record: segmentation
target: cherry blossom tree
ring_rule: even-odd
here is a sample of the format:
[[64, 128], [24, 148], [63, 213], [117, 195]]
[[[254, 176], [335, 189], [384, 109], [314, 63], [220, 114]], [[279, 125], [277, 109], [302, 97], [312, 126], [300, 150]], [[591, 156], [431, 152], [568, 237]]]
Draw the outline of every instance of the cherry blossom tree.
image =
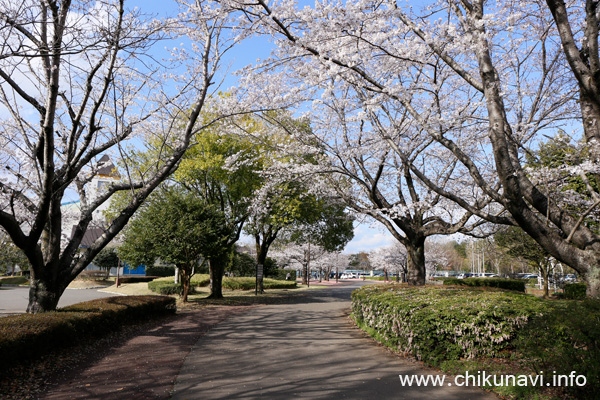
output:
[[405, 248], [400, 242], [396, 242], [391, 245], [380, 247], [368, 254], [375, 269], [383, 269], [387, 276], [393, 273], [396, 277], [396, 281], [401, 281], [405, 282], [408, 274], [408, 270], [407, 266], [408, 256]]
[[301, 271], [302, 277], [302, 284], [309, 284], [311, 270], [317, 266], [321, 258], [325, 257], [328, 252], [322, 247], [316, 244], [308, 242], [300, 244], [292, 243], [276, 243], [271, 252], [272, 257], [276, 260], [278, 264], [294, 268]]
[[[287, 73], [281, 81], [301, 92], [317, 83], [322, 85], [316, 92], [328, 96], [327, 82], [341, 80], [363, 91], [366, 104], [376, 109], [389, 102], [397, 113], [406, 114], [419, 136], [430, 138], [452, 158], [478, 192], [476, 196], [499, 205], [509, 213], [503, 222], [496, 213], [483, 212], [470, 201], [463, 201], [461, 192], [441, 185], [416, 163], [407, 163], [407, 167], [418, 180], [432, 191], [484, 219], [518, 225], [555, 258], [571, 266], [587, 279], [589, 296], [600, 297], [600, 241], [585, 219], [600, 203], [595, 183], [588, 183], [588, 209], [576, 215], [555, 202], [524, 166], [524, 156], [530, 152], [530, 147], [561, 127], [576, 137], [581, 135], [589, 148], [587, 159], [571, 171], [576, 175], [597, 174], [600, 107], [600, 63], [598, 53], [598, 1], [534, 0], [495, 2], [461, 0], [425, 1], [422, 6], [408, 6], [395, 1], [378, 2], [366, 1], [351, 2], [322, 1], [301, 9], [288, 1], [259, 1], [230, 0], [222, 4], [243, 11], [246, 22], [258, 32], [274, 36], [279, 49], [264, 65], [264, 71], [277, 67]], [[391, 150], [405, 162], [410, 160], [410, 154], [389, 135], [383, 134]]]
[[[205, 120], [197, 119], [214, 92], [222, 57], [241, 37], [230, 31], [233, 24], [232, 18], [210, 2], [187, 4], [181, 1], [182, 13], [177, 18], [157, 22], [126, 8], [123, 0], [97, 2], [83, 1], [26, 2], [2, 1], [0, 7], [1, 28], [0, 85], [0, 159], [3, 165], [0, 186], [0, 223], [17, 247], [24, 251], [31, 265], [31, 279], [28, 312], [35, 313], [54, 310], [65, 288], [121, 230], [135, 211], [157, 186], [176, 169], [195, 131], [210, 124], [221, 115]], [[128, 158], [150, 137], [168, 140], [173, 145], [142, 173], [136, 175], [129, 169]], [[99, 159], [107, 154], [119, 160], [121, 181], [99, 188], [90, 188], [90, 182], [99, 171]], [[97, 211], [116, 191], [132, 190], [131, 198], [111, 221], [97, 221]], [[152, 57], [154, 45], [163, 45], [160, 40], [182, 38], [191, 44], [185, 52], [174, 52], [167, 65]], [[64, 217], [62, 203], [71, 196], [78, 196], [79, 206], [69, 223]], [[84, 250], [80, 248], [84, 237], [93, 227], [101, 230]], [[175, 64], [182, 60], [193, 60], [182, 73]]]

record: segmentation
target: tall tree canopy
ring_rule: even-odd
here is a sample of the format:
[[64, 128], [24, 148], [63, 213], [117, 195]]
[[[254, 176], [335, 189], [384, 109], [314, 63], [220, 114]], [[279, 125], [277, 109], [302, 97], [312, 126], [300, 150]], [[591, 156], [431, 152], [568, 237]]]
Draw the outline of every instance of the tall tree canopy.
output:
[[229, 253], [228, 244], [233, 233], [223, 214], [195, 194], [175, 188], [168, 188], [156, 192], [141, 208], [124, 232], [124, 240], [118, 251], [121, 258], [132, 265], [153, 265], [156, 260], [175, 265], [179, 271], [182, 287], [181, 300], [186, 302], [190, 287], [190, 279], [202, 262], [222, 258]]
[[[600, 297], [600, 237], [580, 221], [580, 215], [554, 202], [525, 168], [525, 154], [551, 130], [562, 127], [576, 138], [582, 137], [591, 150], [572, 173], [597, 173], [599, 161], [600, 115], [599, 3], [594, 0], [566, 2], [562, 0], [503, 2], [476, 0], [425, 1], [417, 5], [405, 5], [399, 2], [349, 2], [321, 1], [310, 7], [299, 8], [289, 1], [258, 1], [253, 3], [237, 0], [228, 0], [220, 3], [231, 10], [243, 10], [247, 25], [262, 33], [276, 37], [278, 46], [271, 59], [265, 60], [253, 82], [261, 84], [262, 97], [289, 103], [309, 100], [317, 114], [327, 112], [334, 99], [344, 107], [358, 103], [362, 111], [355, 118], [356, 126], [372, 126], [380, 132], [380, 137], [399, 158], [414, 177], [436, 194], [445, 197], [479, 218], [493, 222], [518, 225], [555, 258], [573, 267], [587, 279], [589, 296]], [[412, 158], [413, 148], [401, 141], [408, 138], [438, 151], [438, 158], [433, 151], [424, 163]], [[439, 160], [455, 165], [457, 175], [430, 176]], [[589, 197], [588, 208], [598, 208], [596, 187], [585, 184]], [[294, 92], [293, 98], [283, 93]]]
[[[30, 297], [27, 311], [33, 313], [54, 310], [65, 288], [121, 230], [135, 211], [157, 186], [176, 169], [197, 128], [214, 123], [214, 118], [198, 121], [198, 117], [212, 91], [222, 57], [240, 39], [231, 35], [232, 17], [206, 2], [182, 3], [182, 13], [176, 20], [154, 21], [126, 7], [124, 0], [90, 1], [4, 1], [0, 1], [0, 78], [0, 159], [2, 163], [0, 190], [0, 223], [16, 246], [24, 251], [31, 265]], [[149, 137], [173, 138], [172, 145], [143, 176], [134, 176], [126, 164], [121, 171], [123, 180], [103, 187], [91, 187], [90, 182], [101, 171], [99, 160], [107, 153], [127, 164], [131, 151], [128, 140], [136, 138], [138, 144]], [[179, 67], [171, 63], [168, 67], [152, 58], [152, 46], [166, 37], [183, 38], [193, 45], [186, 51], [186, 74], [173, 73]], [[134, 189], [135, 193], [110, 222], [94, 220], [96, 213], [116, 191]], [[91, 227], [102, 229], [90, 245], [81, 250], [82, 240]], [[79, 204], [67, 218], [62, 205], [75, 196]], [[188, 110], [186, 124], [175, 132], [175, 121], [181, 120], [182, 110]]]

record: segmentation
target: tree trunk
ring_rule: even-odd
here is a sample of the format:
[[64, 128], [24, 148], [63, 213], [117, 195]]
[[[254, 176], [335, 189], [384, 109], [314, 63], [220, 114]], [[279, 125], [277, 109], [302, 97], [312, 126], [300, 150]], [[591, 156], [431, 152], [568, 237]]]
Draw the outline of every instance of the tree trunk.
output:
[[222, 289], [222, 281], [224, 270], [225, 265], [224, 260], [220, 259], [211, 259], [207, 262], [209, 263], [210, 287], [211, 292], [208, 298], [213, 299], [219, 299], [223, 298]]
[[426, 276], [425, 267], [425, 237], [420, 237], [416, 239], [409, 241], [406, 246], [407, 254], [408, 255], [407, 266], [408, 272], [407, 281], [409, 285], [418, 285], [416, 286], [424, 285]]
[[583, 277], [587, 285], [586, 295], [591, 298], [600, 299], [600, 266], [597, 264], [593, 265], [590, 265], [587, 272]]
[[264, 281], [265, 273], [264, 268], [267, 256], [268, 247], [264, 246], [265, 245], [261, 245], [257, 239], [256, 246], [257, 253], [256, 258], [257, 265], [263, 265], [263, 276], [259, 279], [257, 278], [257, 291], [262, 294], [264, 291]]
[[307, 285], [308, 283], [308, 266], [306, 263], [303, 265], [302, 272], [302, 283], [303, 285]]
[[180, 272], [181, 280], [181, 284], [182, 288], [181, 297], [182, 302], [186, 303], [188, 300], [188, 295], [190, 291], [190, 284], [192, 273], [193, 267], [187, 266], [182, 266], [178, 268]]
[[60, 284], [50, 285], [47, 279], [33, 278], [33, 271], [31, 280], [30, 278], [29, 301], [26, 312], [34, 314], [56, 310], [58, 302], [67, 285], [58, 285]]

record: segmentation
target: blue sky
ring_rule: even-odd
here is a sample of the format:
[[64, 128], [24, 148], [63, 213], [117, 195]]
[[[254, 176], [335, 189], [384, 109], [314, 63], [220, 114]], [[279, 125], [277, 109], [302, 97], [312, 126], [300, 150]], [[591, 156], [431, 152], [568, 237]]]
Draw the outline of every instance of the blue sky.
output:
[[[239, 45], [228, 55], [227, 64], [231, 64], [229, 73], [224, 82], [225, 87], [221, 88], [224, 90], [229, 86], [235, 85], [235, 77], [231, 74], [241, 68], [249, 64], [256, 62], [257, 58], [263, 58], [268, 57], [272, 48], [273, 44], [264, 38], [250, 38]], [[355, 224], [354, 235], [354, 239], [348, 243], [344, 251], [346, 253], [356, 253], [362, 251], [368, 251], [382, 246], [386, 246], [392, 243], [395, 239], [386, 231], [384, 227], [375, 222], [370, 223], [364, 222]], [[143, 12], [161, 17], [169, 15], [175, 15], [178, 9], [175, 2], [160, 0], [133, 0], [126, 3], [129, 8], [137, 7]], [[251, 242], [251, 237], [243, 237], [242, 241], [247, 242]], [[168, 46], [168, 43], [162, 43], [161, 47]], [[178, 46], [180, 43], [173, 43], [173, 46]]]

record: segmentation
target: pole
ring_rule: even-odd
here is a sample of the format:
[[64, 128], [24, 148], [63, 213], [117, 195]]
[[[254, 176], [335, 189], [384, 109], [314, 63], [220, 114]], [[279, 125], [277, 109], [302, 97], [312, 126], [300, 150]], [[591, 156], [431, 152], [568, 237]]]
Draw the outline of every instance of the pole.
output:
[[120, 270], [121, 262], [120, 258], [118, 258], [117, 269], [116, 286], [118, 288], [120, 284], [119, 280], [119, 276]]

